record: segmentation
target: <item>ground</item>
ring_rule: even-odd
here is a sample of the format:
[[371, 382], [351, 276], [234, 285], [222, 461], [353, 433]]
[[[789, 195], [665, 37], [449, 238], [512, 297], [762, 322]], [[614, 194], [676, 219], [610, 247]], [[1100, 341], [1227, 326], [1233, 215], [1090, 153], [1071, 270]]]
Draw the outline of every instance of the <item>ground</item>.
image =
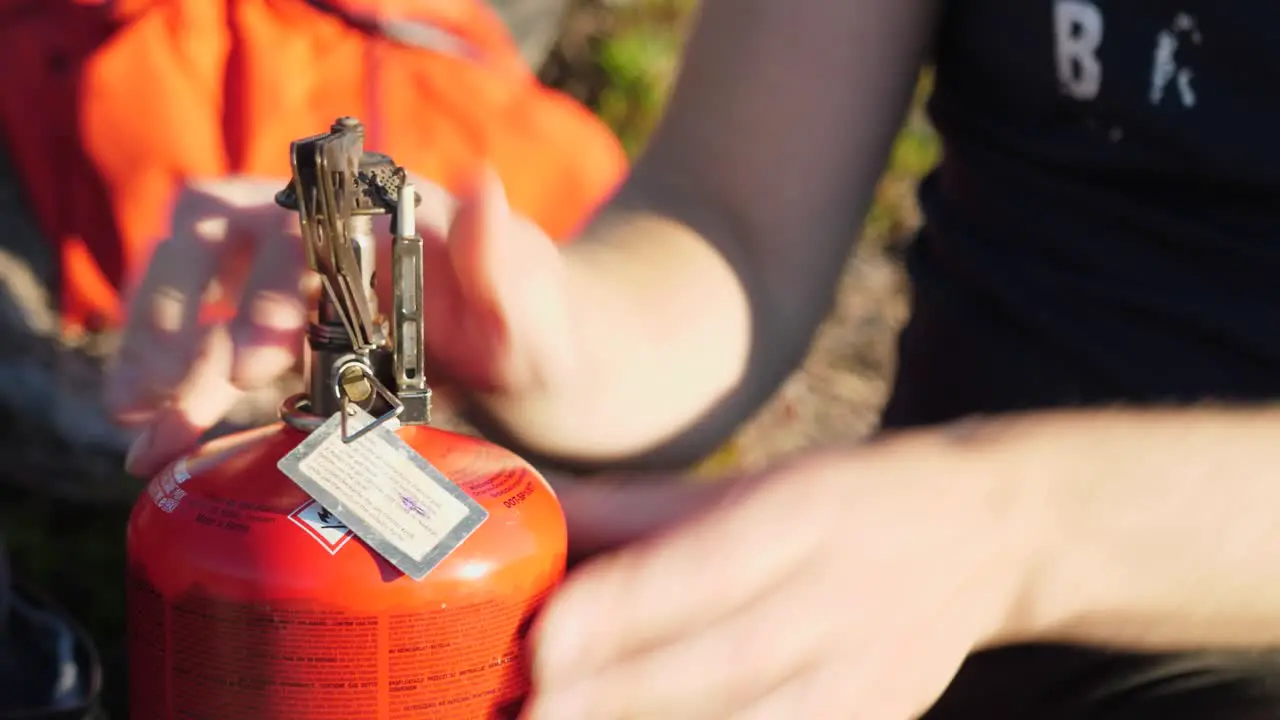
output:
[[[816, 443], [857, 439], [873, 429], [893, 376], [896, 334], [908, 314], [907, 288], [898, 257], [918, 222], [914, 193], [916, 181], [935, 161], [937, 140], [917, 108], [907, 120], [856, 253], [851, 257], [838, 298], [804, 365], [710, 465], [722, 470], [734, 466], [756, 466]], [[7, 536], [17, 568], [60, 598], [98, 636], [108, 663], [108, 700], [121, 718], [121, 683], [113, 682], [122, 657], [122, 552], [127, 503], [69, 504], [32, 491], [44, 484], [65, 484], [75, 478], [56, 477], [57, 456], [74, 449], [44, 444], [19, 429], [15, 418], [5, 418], [4, 448], [9, 458], [26, 457], [25, 467], [52, 467], [34, 481], [9, 482], [9, 474], [0, 469], [0, 530]], [[564, 35], [541, 77], [592, 106], [618, 133], [631, 151], [638, 150], [660, 111], [690, 5], [689, 0], [577, 0]], [[141, 489], [139, 481], [119, 475], [120, 497], [131, 497]]]

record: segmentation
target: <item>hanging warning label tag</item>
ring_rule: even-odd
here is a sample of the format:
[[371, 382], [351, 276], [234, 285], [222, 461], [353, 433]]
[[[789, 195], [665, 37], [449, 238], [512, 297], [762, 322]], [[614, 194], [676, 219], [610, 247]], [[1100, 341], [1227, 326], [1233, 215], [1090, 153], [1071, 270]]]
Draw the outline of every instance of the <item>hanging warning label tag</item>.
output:
[[[353, 441], [343, 443], [341, 416], [337, 413], [277, 463], [277, 467], [369, 546], [411, 578], [421, 581], [489, 517], [486, 510], [396, 435], [397, 421], [386, 422]], [[376, 420], [356, 407], [355, 414], [348, 417], [349, 432], [366, 427]]]

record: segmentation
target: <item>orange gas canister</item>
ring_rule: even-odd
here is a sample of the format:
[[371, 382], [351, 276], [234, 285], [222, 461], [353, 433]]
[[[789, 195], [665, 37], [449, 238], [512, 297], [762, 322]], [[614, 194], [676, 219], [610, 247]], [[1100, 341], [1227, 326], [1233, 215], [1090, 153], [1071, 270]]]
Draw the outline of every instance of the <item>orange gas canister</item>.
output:
[[[565, 573], [566, 523], [553, 491], [533, 468], [511, 452], [482, 440], [431, 427], [418, 337], [421, 315], [421, 241], [401, 208], [415, 199], [400, 169], [385, 156], [363, 152], [360, 123], [343, 118], [328, 133], [293, 144], [295, 181], [280, 199], [300, 212], [311, 261], [329, 286], [309, 330], [309, 390], [285, 402], [280, 423], [219, 439], [174, 463], [153, 479], [133, 510], [127, 533], [130, 704], [132, 720], [474, 720], [514, 717], [529, 687], [521, 639], [531, 617]], [[396, 222], [391, 271], [397, 290], [388, 320], [378, 311], [372, 293], [374, 263], [372, 220], [387, 211]]]

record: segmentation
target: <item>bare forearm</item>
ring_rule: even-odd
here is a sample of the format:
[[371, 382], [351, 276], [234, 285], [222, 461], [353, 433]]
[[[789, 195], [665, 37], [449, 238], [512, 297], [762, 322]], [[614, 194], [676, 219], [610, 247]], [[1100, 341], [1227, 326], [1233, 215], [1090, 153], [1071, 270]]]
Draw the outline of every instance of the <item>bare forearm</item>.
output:
[[1026, 639], [1078, 642], [1145, 650], [1280, 645], [1280, 481], [1280, 412], [1264, 409], [1167, 411], [1054, 414], [1011, 421], [994, 431], [1008, 481], [1018, 483], [1026, 507], [1023, 532], [1036, 549], [1019, 624]]

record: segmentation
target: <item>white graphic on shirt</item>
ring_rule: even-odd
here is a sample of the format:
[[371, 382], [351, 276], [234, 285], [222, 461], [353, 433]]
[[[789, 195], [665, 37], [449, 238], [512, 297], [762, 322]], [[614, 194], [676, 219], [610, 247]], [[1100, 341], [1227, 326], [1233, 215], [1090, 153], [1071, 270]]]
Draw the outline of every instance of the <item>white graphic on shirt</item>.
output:
[[1089, 101], [1097, 98], [1102, 82], [1102, 65], [1097, 54], [1103, 39], [1103, 15], [1095, 4], [1086, 0], [1054, 0], [1054, 32], [1058, 79], [1063, 93], [1077, 100]]
[[1149, 98], [1152, 105], [1160, 105], [1164, 100], [1168, 86], [1171, 82], [1175, 83], [1181, 105], [1187, 109], [1196, 106], [1196, 94], [1191, 84], [1195, 73], [1190, 67], [1179, 64], [1177, 55], [1184, 42], [1197, 46], [1201, 44], [1202, 37], [1194, 17], [1182, 11], [1174, 19], [1168, 28], [1161, 30], [1156, 37]]

